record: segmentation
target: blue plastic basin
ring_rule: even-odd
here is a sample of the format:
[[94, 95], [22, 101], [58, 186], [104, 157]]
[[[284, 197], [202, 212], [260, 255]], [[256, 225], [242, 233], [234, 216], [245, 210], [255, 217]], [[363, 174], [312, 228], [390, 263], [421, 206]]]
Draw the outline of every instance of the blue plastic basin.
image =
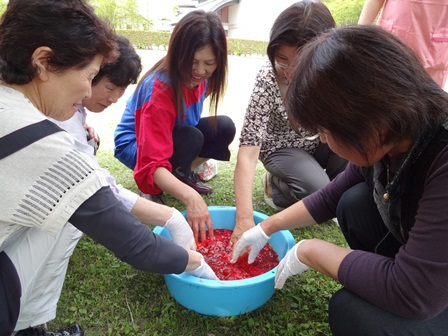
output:
[[[243, 314], [258, 308], [267, 302], [272, 296], [274, 292], [274, 282], [276, 267], [270, 271], [255, 277], [241, 280], [213, 280], [203, 279], [183, 273], [178, 275], [170, 274], [165, 275], [165, 282], [170, 293], [178, 303], [189, 309], [205, 315], [220, 316], [231, 316]], [[226, 229], [233, 230], [235, 225], [235, 208], [226, 206], [210, 206], [209, 209], [215, 229]], [[285, 230], [276, 233], [271, 236], [269, 243], [281, 259], [296, 243], [290, 231]], [[171, 240], [170, 234], [167, 229], [157, 226], [153, 231]], [[258, 212], [254, 212], [254, 220], [257, 225], [269, 216]]]

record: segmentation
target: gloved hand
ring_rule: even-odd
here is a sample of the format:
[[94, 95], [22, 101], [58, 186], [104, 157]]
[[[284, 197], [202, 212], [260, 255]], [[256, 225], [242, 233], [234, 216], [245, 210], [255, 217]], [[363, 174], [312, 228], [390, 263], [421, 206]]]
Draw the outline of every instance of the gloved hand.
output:
[[[200, 266], [196, 269], [191, 271], [185, 272], [187, 273], [194, 276], [201, 278], [215, 280], [219, 280], [215, 273], [212, 269], [205, 261], [203, 256], [201, 254], [201, 262]], [[199, 252], [195, 252], [198, 253], [199, 255]]]
[[250, 250], [248, 260], [249, 264], [254, 263], [255, 259], [261, 250], [266, 244], [270, 237], [267, 236], [263, 230], [260, 225], [256, 225], [256, 226], [252, 228], [245, 232], [237, 242], [233, 250], [232, 262], [236, 262], [241, 255], [250, 246]]
[[196, 250], [196, 245], [193, 234], [193, 231], [184, 217], [177, 209], [173, 208], [173, 213], [164, 226], [166, 228], [170, 231], [170, 234], [174, 243], [183, 247], [188, 250]]
[[293, 275], [297, 275], [302, 273], [310, 269], [310, 267], [304, 264], [298, 259], [297, 254], [297, 250], [300, 244], [306, 240], [302, 240], [296, 244], [284, 257], [280, 262], [277, 268], [275, 279], [275, 288], [279, 289], [283, 288], [284, 284], [289, 277]]

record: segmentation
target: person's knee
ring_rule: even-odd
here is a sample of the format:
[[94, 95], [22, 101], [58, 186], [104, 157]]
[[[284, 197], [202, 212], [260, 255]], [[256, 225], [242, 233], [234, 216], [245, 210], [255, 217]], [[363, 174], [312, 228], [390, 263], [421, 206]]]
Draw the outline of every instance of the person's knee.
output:
[[198, 128], [191, 126], [182, 126], [180, 127], [175, 127], [173, 131], [173, 138], [175, 148], [196, 149], [201, 149], [204, 143], [204, 136], [202, 132]]
[[199, 130], [193, 127], [192, 126], [190, 130], [190, 135], [188, 143], [188, 145], [192, 147], [192, 148], [196, 148], [199, 150], [203, 147], [204, 141], [204, 137], [203, 133]]
[[369, 336], [378, 335], [378, 328], [376, 316], [372, 316], [370, 309], [366, 309], [370, 304], [359, 297], [355, 294], [345, 289], [341, 289], [333, 295], [329, 303], [329, 309], [328, 313], [329, 317], [329, 325], [333, 336]]
[[229, 144], [233, 141], [236, 133], [236, 128], [235, 124], [231, 118], [227, 116], [219, 116], [218, 123], [218, 127], [220, 128], [223, 135], [223, 139], [221, 139]]
[[357, 209], [362, 209], [364, 204], [368, 201], [367, 196], [371, 201], [373, 200], [372, 195], [366, 183], [360, 183], [345, 191], [338, 202], [336, 213], [338, 218], [344, 218], [347, 213], [352, 213], [353, 211], [357, 211]]
[[358, 331], [356, 314], [356, 309], [353, 305], [349, 294], [347, 290], [343, 289], [335, 293], [332, 297], [329, 303], [328, 316], [330, 329], [333, 336], [348, 336], [352, 335], [355, 336], [364, 335]]

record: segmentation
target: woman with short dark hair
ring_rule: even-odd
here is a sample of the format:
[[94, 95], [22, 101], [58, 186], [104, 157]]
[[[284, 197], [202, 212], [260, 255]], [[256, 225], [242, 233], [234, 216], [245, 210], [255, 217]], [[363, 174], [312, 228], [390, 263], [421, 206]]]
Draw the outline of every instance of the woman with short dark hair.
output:
[[[198, 252], [185, 249], [153, 233], [136, 219], [115, 197], [98, 167], [86, 155], [75, 149], [73, 138], [47, 118], [63, 121], [71, 117], [83, 100], [90, 97], [92, 80], [103, 65], [115, 61], [117, 57], [116, 36], [108, 25], [94, 14], [93, 8], [82, 0], [15, 0], [9, 4], [0, 22], [0, 189], [2, 196], [0, 206], [0, 335], [41, 335], [47, 335], [46, 330], [34, 327], [54, 319], [69, 260], [79, 238], [78, 229], [109, 249], [120, 259], [143, 271], [159, 273], [180, 273], [186, 270], [198, 276], [217, 279]], [[50, 335], [82, 336], [85, 332], [77, 325]]]
[[292, 67], [291, 62], [304, 45], [321, 33], [335, 26], [335, 22], [328, 8], [321, 1], [304, 0], [293, 4], [280, 13], [273, 25], [267, 49], [269, 61], [262, 67], [257, 75], [246, 113], [241, 133], [234, 182], [236, 206], [236, 224], [230, 243], [236, 242], [243, 232], [254, 227], [252, 198], [256, 164], [258, 160], [262, 162], [266, 171], [262, 178], [265, 202], [276, 210], [286, 208], [324, 186], [345, 168], [346, 162], [331, 151], [326, 144], [321, 143], [318, 137], [308, 133], [302, 128], [293, 129], [288, 120], [284, 105], [284, 100]]
[[319, 134], [321, 139], [335, 152], [349, 161], [347, 169], [325, 187], [282, 212], [271, 217], [243, 235], [236, 246], [234, 259], [248, 246], [257, 246], [251, 253], [256, 256], [259, 248], [274, 231], [303, 227], [324, 222], [336, 216], [349, 247], [341, 247], [319, 239], [300, 240], [278, 265], [275, 283], [276, 288], [282, 288], [288, 277], [299, 274], [311, 268], [338, 280], [344, 287], [333, 296], [329, 305], [329, 321], [333, 336], [364, 335], [445, 335], [448, 328], [448, 251], [446, 244], [448, 237], [448, 126], [448, 94], [431, 79], [413, 52], [400, 40], [377, 26], [350, 26], [330, 30], [304, 47], [297, 59], [287, 97], [286, 107], [292, 124]]

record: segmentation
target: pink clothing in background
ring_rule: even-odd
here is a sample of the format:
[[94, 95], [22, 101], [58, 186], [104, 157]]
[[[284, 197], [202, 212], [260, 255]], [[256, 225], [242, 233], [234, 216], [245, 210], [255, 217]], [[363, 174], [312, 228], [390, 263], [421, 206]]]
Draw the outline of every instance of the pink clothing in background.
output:
[[420, 59], [424, 67], [434, 80], [440, 87], [444, 88], [448, 75], [448, 0], [386, 0], [381, 14], [377, 22], [378, 25], [389, 31], [404, 41], [407, 45], [413, 49]]

